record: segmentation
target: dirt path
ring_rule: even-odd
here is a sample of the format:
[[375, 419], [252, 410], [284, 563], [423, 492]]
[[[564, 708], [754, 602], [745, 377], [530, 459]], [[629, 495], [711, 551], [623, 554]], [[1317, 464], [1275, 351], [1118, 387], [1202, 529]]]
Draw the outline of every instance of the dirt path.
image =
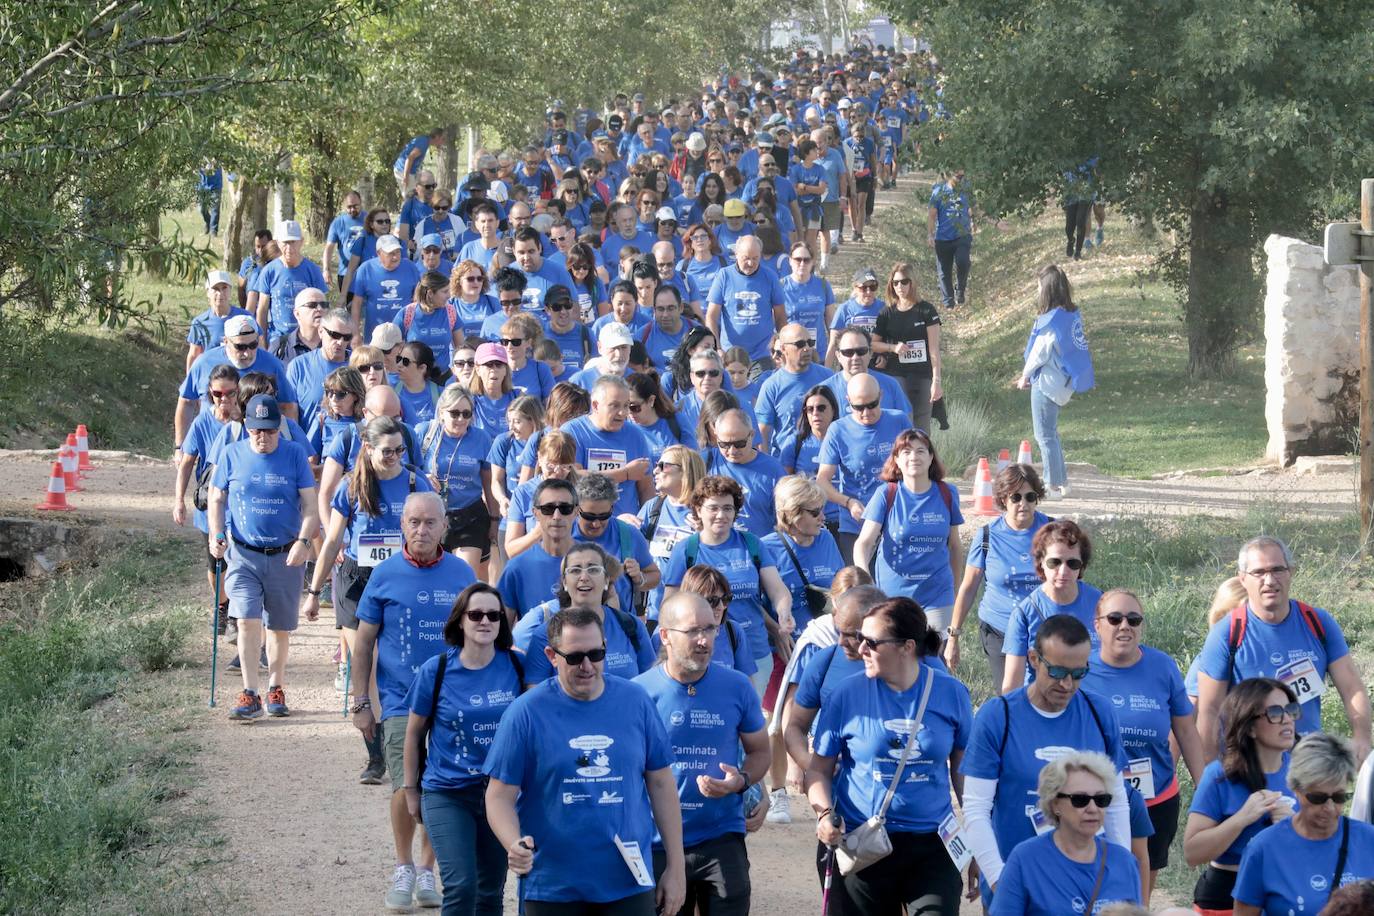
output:
[[[288, 690], [291, 717], [239, 726], [225, 717], [238, 689], [238, 678], [226, 669], [229, 653], [221, 655], [219, 709], [205, 712], [203, 765], [208, 775], [199, 799], [217, 817], [225, 842], [222, 859], [233, 872], [225, 881], [246, 912], [378, 914], [393, 862], [386, 808], [388, 788], [358, 785], [364, 754], [359, 737], [342, 716], [343, 697], [334, 690], [336, 636], [331, 621], [303, 625], [293, 639]], [[1315, 473], [1269, 468], [1141, 481], [1104, 476], [1088, 466], [1070, 465], [1073, 496], [1055, 506], [1056, 514], [1102, 521], [1126, 515], [1240, 514], [1263, 502], [1289, 511], [1326, 516], [1353, 510], [1355, 472], [1350, 462], [1331, 462]], [[69, 497], [78, 510], [53, 519], [65, 523], [177, 532], [169, 514], [173, 472], [168, 461], [123, 453], [97, 453], [100, 470], [83, 480], [84, 490]], [[802, 801], [793, 799], [794, 825], [768, 825], [750, 840], [755, 912], [764, 916], [788, 916], [815, 911], [819, 897], [813, 869], [814, 832]], [[52, 456], [46, 453], [0, 451], [0, 516], [36, 517], [33, 507], [44, 491]], [[841, 291], [870, 251], [869, 244], [848, 242], [833, 260], [828, 276]], [[906, 179], [897, 191], [879, 193], [879, 209], [910, 204], [915, 179]], [[241, 803], [246, 773], [255, 775], [253, 801]], [[208, 680], [208, 661], [194, 675]], [[188, 561], [199, 562], [199, 555], [188, 549]], [[965, 510], [972, 507], [965, 482]]]

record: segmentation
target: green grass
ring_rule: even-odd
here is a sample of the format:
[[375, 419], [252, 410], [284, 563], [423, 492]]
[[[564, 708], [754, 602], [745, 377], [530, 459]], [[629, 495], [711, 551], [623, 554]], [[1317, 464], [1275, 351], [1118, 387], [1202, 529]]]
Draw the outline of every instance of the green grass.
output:
[[146, 542], [112, 555], [93, 570], [79, 570], [44, 586], [9, 586], [0, 610], [0, 695], [6, 697], [0, 717], [0, 913], [177, 912], [211, 908], [222, 894], [199, 871], [215, 855], [205, 819], [182, 800], [198, 775], [190, 765], [197, 746], [188, 730], [196, 700], [185, 679], [174, 674], [193, 629], [190, 609], [166, 606], [157, 594], [187, 576], [184, 543]]
[[[1168, 287], [1149, 275], [1150, 258], [1164, 241], [1146, 237], [1109, 212], [1106, 245], [1077, 262], [1064, 261], [1061, 213], [1053, 208], [1034, 220], [1011, 222], [1005, 230], [984, 222], [974, 242], [968, 314], [943, 315], [945, 388], [950, 403], [966, 398], [984, 404], [992, 418], [995, 441], [988, 448], [1012, 447], [1031, 436], [1028, 393], [1012, 389], [1008, 383], [1019, 374], [1026, 337], [1035, 316], [1036, 272], [1049, 262], [1064, 265], [1073, 283], [1093, 352], [1097, 388], [1076, 396], [1061, 415], [1060, 430], [1068, 461], [1091, 463], [1107, 474], [1140, 477], [1185, 468], [1249, 465], [1262, 459], [1265, 441], [1262, 338], [1241, 350], [1234, 375], [1226, 380], [1197, 382], [1186, 377], [1187, 345], [1179, 304]], [[939, 303], [932, 251], [924, 245], [925, 208], [919, 196], [909, 208], [896, 208], [883, 215], [874, 268], [885, 270], [898, 259], [912, 262], [926, 298]]]

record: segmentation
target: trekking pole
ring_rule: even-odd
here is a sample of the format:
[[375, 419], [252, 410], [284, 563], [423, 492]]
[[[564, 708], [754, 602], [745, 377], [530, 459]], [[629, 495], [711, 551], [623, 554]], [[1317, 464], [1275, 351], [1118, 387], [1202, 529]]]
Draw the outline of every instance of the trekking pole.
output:
[[214, 601], [210, 618], [210, 629], [212, 644], [212, 658], [209, 699], [207, 704], [211, 708], [215, 708], [216, 704], [217, 659], [218, 641], [218, 619], [220, 612], [221, 582], [221, 571], [217, 562], [214, 574]]
[[[823, 891], [821, 916], [828, 916], [828, 907], [836, 859], [836, 846], [830, 846], [827, 854], [826, 869], [823, 881]], [[829, 817], [832, 825], [838, 828], [842, 827], [843, 822], [838, 812], [832, 811]]]
[[349, 715], [350, 706], [349, 702], [351, 682], [351, 650], [345, 642], [345, 670], [342, 715], [346, 719]]

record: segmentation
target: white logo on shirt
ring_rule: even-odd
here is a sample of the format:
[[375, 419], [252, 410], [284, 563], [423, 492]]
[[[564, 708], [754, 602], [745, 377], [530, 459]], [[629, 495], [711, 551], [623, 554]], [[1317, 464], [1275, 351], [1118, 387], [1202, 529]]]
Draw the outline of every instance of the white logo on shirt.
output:
[[1044, 746], [1046, 747], [1037, 748], [1034, 753], [1035, 757], [1046, 762], [1051, 762], [1067, 755], [1076, 752], [1073, 748], [1062, 746]]
[[581, 776], [594, 778], [607, 775], [610, 771], [608, 755], [604, 751], [615, 742], [610, 737], [602, 735], [588, 735], [571, 739], [568, 744], [573, 748], [582, 752], [578, 757], [576, 772]]

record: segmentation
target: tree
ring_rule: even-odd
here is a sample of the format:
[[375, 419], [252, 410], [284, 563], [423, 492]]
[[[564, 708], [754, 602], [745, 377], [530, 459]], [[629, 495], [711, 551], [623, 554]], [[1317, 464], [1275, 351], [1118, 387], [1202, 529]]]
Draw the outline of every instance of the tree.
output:
[[1189, 341], [1189, 372], [1197, 377], [1228, 370], [1236, 347], [1256, 332], [1260, 297], [1254, 264], [1260, 241], [1269, 233], [1309, 234], [1328, 212], [1349, 212], [1368, 154], [1363, 148], [1374, 130], [1368, 73], [1374, 72], [1374, 44], [1368, 41], [1368, 4], [1347, 0], [1195, 0], [1144, 3], [1121, 0], [954, 0], [885, 0], [894, 15], [916, 23], [932, 44], [948, 75], [945, 100], [954, 122], [942, 125], [945, 141], [925, 148], [935, 165], [965, 166], [989, 212], [1036, 211], [1061, 188], [1062, 174], [1092, 156], [1100, 156], [1101, 185], [1113, 207], [1178, 230], [1179, 246], [1161, 253], [1160, 263], [1180, 294]]

